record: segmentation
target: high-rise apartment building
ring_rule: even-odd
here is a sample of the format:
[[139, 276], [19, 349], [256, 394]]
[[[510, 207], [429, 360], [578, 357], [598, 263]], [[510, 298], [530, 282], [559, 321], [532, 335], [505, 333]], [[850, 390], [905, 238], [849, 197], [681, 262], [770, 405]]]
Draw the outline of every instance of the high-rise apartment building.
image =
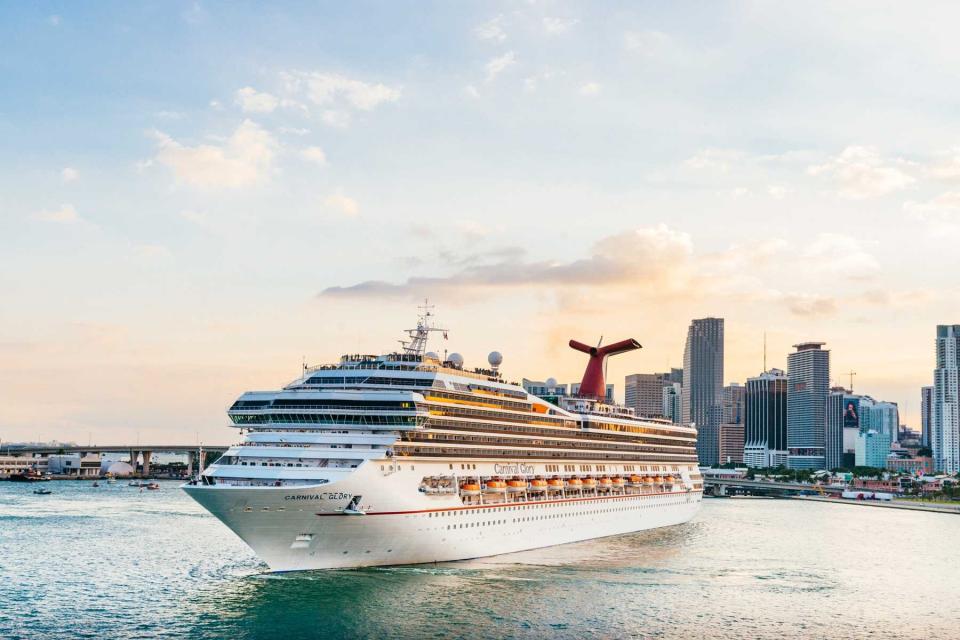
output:
[[742, 423], [721, 423], [719, 430], [719, 456], [721, 464], [733, 463], [741, 465], [744, 461], [744, 449], [745, 425]]
[[665, 384], [669, 384], [668, 379], [669, 374], [657, 373], [639, 373], [625, 376], [625, 406], [633, 408], [638, 416], [649, 417], [663, 417], [663, 389]]
[[682, 393], [682, 385], [678, 382], [671, 382], [662, 387], [662, 399], [663, 417], [676, 424], [681, 423], [682, 413], [681, 403]]
[[930, 440], [936, 471], [954, 474], [960, 471], [960, 325], [938, 325], [936, 337], [936, 368], [934, 372], [931, 419]]
[[722, 419], [721, 407], [724, 367], [724, 320], [720, 318], [693, 319], [688, 329], [684, 353], [682, 406], [682, 421], [686, 424], [694, 423], [698, 430], [697, 447], [700, 465], [713, 465], [719, 462], [719, 429]]
[[822, 349], [824, 342], [807, 342], [795, 345], [796, 351], [788, 355], [787, 439], [788, 453], [788, 466], [793, 469], [824, 469], [826, 465], [825, 445], [826, 427], [826, 410], [830, 376], [829, 350]]
[[744, 405], [744, 462], [747, 466], [761, 468], [787, 465], [787, 378], [783, 371], [778, 369], [772, 369], [756, 377], [748, 379], [745, 386]]
[[934, 386], [925, 386], [921, 388], [921, 443], [923, 447], [931, 448], [931, 440], [930, 436], [932, 424], [931, 418], [932, 414], [933, 396]]

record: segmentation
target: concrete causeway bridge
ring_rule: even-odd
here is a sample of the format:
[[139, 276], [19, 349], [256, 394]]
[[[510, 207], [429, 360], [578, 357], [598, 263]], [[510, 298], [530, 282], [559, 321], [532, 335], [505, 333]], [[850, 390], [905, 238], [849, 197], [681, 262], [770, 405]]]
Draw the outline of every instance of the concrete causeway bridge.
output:
[[716, 496], [726, 496], [732, 494], [761, 495], [792, 495], [805, 493], [823, 495], [841, 495], [846, 488], [842, 487], [792, 482], [763, 480], [752, 480], [744, 478], [730, 477], [704, 477], [705, 490], [710, 494]]
[[142, 459], [142, 475], [149, 475], [152, 455], [156, 453], [170, 453], [188, 455], [188, 475], [192, 474], [196, 464], [200, 470], [204, 468], [207, 454], [212, 453], [223, 454], [230, 445], [203, 445], [202, 448], [195, 445], [161, 444], [148, 444], [122, 445], [4, 445], [0, 450], [0, 454], [14, 456], [35, 457], [62, 454], [79, 454], [81, 457], [86, 454], [123, 453], [128, 454], [131, 466], [136, 470]]

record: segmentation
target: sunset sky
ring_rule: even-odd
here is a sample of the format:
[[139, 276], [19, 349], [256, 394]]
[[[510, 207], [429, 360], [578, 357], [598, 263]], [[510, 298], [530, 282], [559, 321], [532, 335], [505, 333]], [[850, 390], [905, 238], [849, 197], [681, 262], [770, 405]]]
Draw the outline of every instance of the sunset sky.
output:
[[766, 330], [769, 366], [785, 367], [790, 344], [812, 340], [827, 342], [837, 383], [853, 368], [855, 390], [899, 403], [904, 421], [918, 429], [920, 386], [931, 383], [935, 324], [960, 322], [957, 293], [960, 231], [959, 5], [925, 3], [922, 13], [905, 3], [401, 2], [157, 3], [5, 3], [0, 9], [0, 235], [0, 440], [232, 442], [224, 409], [244, 390], [277, 388], [297, 376], [303, 358], [317, 365], [345, 353], [389, 351], [415, 321], [417, 301], [429, 296], [451, 339], [431, 346], [463, 353], [469, 366], [483, 364], [490, 349], [502, 351], [507, 378], [578, 380], [585, 360], [565, 342], [637, 338], [645, 349], [610, 361], [610, 379], [622, 395], [623, 375], [681, 366], [685, 332], [692, 317], [726, 318], [726, 381], [741, 381], [760, 372]]

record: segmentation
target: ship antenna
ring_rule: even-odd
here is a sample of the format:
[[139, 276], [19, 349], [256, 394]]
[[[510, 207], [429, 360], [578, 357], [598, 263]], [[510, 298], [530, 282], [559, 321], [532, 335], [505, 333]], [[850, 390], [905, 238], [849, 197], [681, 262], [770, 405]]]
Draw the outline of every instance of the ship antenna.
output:
[[422, 358], [426, 351], [426, 347], [430, 332], [443, 332], [446, 338], [447, 329], [436, 327], [431, 322], [433, 305], [429, 305], [428, 299], [424, 299], [424, 304], [418, 307], [420, 311], [416, 328], [405, 330], [410, 340], [402, 340], [400, 341], [404, 354]]

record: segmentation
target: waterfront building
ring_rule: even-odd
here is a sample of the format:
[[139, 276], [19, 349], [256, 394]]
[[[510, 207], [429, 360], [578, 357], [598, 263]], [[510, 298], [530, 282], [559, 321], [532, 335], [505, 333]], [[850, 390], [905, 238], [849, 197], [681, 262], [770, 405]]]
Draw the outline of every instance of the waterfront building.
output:
[[925, 386], [921, 388], [921, 441], [923, 447], [931, 448], [932, 411], [934, 386]]
[[[828, 396], [826, 414], [825, 450], [826, 468], [830, 470], [838, 468], [851, 468], [855, 463], [855, 455], [856, 437], [859, 432], [859, 396], [855, 396], [843, 388], [832, 388]], [[852, 455], [847, 459], [848, 446]]]
[[37, 458], [26, 456], [0, 455], [0, 479], [4, 479], [14, 474], [20, 473], [28, 469], [35, 469], [42, 472], [46, 471], [47, 463], [46, 458]]
[[856, 466], [881, 468], [885, 468], [887, 464], [887, 459], [890, 452], [890, 441], [889, 434], [879, 432], [871, 429], [867, 431], [861, 431], [857, 437], [855, 459]]
[[756, 377], [748, 379], [745, 386], [744, 413], [745, 440], [744, 445], [744, 463], [748, 466], [757, 468], [774, 467], [787, 464], [787, 378], [784, 372], [778, 369], [773, 369]]
[[721, 423], [719, 431], [719, 455], [721, 464], [726, 464], [730, 463], [743, 464], [744, 460], [744, 449], [745, 425], [741, 422], [739, 423]]
[[665, 385], [669, 384], [669, 374], [663, 373], [638, 373], [625, 376], [624, 406], [633, 408], [637, 416], [646, 417], [663, 417], [664, 413], [663, 390]]
[[680, 424], [682, 417], [681, 399], [682, 397], [682, 385], [678, 382], [670, 382], [662, 387], [662, 405], [663, 417], [675, 424]]
[[830, 375], [830, 351], [822, 348], [825, 342], [807, 342], [794, 345], [796, 351], [788, 356], [787, 440], [788, 452], [788, 466], [793, 469], [824, 469], [826, 465], [825, 446], [826, 420], [826, 409]]
[[101, 458], [99, 454], [57, 454], [48, 456], [48, 470], [51, 475], [64, 475], [82, 477], [95, 477], [100, 474], [101, 462]]
[[719, 426], [722, 421], [721, 405], [724, 369], [724, 320], [720, 318], [693, 319], [688, 329], [684, 353], [682, 408], [682, 423], [696, 425], [698, 432], [697, 448], [700, 464], [707, 467], [719, 462]]
[[953, 474], [960, 471], [960, 368], [960, 325], [938, 325], [936, 341], [936, 367], [934, 374], [931, 420], [931, 447], [937, 471]]
[[891, 456], [887, 457], [886, 468], [894, 472], [907, 473], [914, 476], [921, 475], [928, 475], [934, 473], [933, 457], [928, 456]]

